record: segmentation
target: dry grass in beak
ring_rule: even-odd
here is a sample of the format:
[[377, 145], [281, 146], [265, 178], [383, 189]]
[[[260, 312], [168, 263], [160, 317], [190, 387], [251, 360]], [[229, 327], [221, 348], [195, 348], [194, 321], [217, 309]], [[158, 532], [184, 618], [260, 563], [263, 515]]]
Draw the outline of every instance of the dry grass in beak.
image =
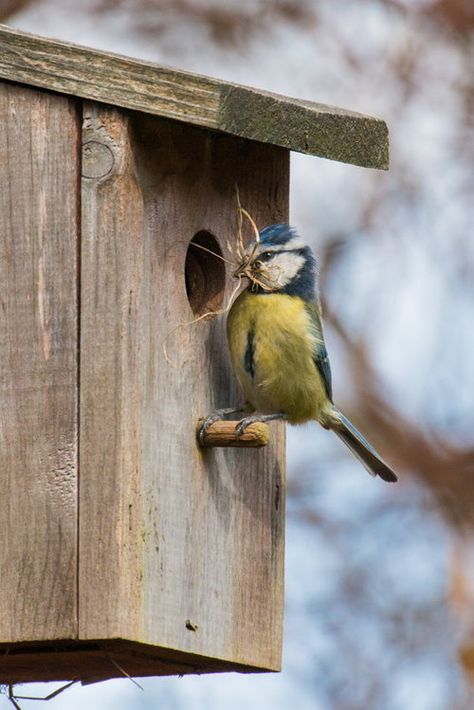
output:
[[[241, 206], [238, 186], [236, 183], [236, 191], [238, 223], [236, 251], [239, 262], [228, 259], [199, 244], [193, 243], [193, 246], [203, 250], [211, 254], [217, 258], [237, 269], [233, 272], [233, 276], [237, 278], [238, 282], [236, 286], [233, 290], [226, 306], [215, 311], [209, 311], [190, 321], [179, 323], [170, 330], [165, 337], [162, 348], [165, 359], [174, 369], [178, 366], [170, 359], [167, 350], [167, 344], [170, 337], [181, 328], [188, 327], [212, 317], [214, 317], [228, 313], [241, 286], [242, 277], [246, 277], [253, 283], [265, 290], [272, 290], [262, 282], [261, 282], [249, 268], [260, 239], [257, 225], [249, 213]], [[243, 216], [249, 221], [255, 236], [255, 243], [251, 253], [247, 255], [244, 247], [242, 231], [243, 225]], [[234, 251], [229, 241], [227, 239], [226, 244], [229, 254], [233, 255]]]

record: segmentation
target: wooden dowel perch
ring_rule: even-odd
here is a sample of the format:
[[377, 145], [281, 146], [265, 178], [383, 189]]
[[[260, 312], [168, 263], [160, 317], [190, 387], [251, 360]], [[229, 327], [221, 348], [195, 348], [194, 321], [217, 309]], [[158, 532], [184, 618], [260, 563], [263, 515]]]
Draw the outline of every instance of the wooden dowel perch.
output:
[[[258, 422], [249, 425], [241, 437], [237, 437], [236, 428], [238, 421], [228, 421], [220, 420], [210, 425], [204, 436], [203, 447], [230, 447], [253, 448], [262, 447], [268, 444], [270, 436], [269, 428], [266, 424]], [[202, 422], [202, 419], [198, 423], [198, 429]]]

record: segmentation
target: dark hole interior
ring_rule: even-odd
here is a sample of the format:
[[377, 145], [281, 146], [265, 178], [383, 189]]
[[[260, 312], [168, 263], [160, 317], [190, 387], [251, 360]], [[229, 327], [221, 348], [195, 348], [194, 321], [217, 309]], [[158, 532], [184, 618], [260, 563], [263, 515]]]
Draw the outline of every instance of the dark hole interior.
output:
[[186, 291], [191, 308], [194, 314], [199, 316], [207, 312], [217, 311], [222, 305], [224, 296], [225, 282], [225, 263], [218, 257], [223, 255], [217, 241], [213, 235], [206, 231], [200, 231], [194, 236], [189, 245], [187, 252], [185, 266], [185, 279]]

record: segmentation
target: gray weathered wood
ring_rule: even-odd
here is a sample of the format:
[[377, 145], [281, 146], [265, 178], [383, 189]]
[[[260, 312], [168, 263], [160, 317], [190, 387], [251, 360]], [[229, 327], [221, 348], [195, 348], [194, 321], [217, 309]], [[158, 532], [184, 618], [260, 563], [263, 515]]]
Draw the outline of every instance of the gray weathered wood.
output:
[[[85, 110], [84, 135], [88, 162], [83, 180], [82, 298], [81, 317], [81, 439], [79, 627], [80, 639], [124, 638], [180, 651], [181, 663], [188, 653], [256, 668], [279, 669], [283, 608], [284, 482], [284, 427], [272, 423], [270, 444], [262, 449], [201, 450], [196, 444], [195, 423], [211, 409], [240, 401], [228, 359], [223, 316], [172, 330], [194, 317], [186, 296], [184, 269], [188, 243], [202, 229], [213, 233], [227, 257], [226, 240], [235, 244], [236, 215], [235, 184], [239, 184], [241, 200], [260, 225], [288, 218], [288, 151], [212, 133], [173, 122], [91, 104]], [[225, 297], [233, 288], [229, 265]], [[167, 362], [163, 349], [165, 341], [173, 366]]]
[[366, 167], [388, 169], [388, 130], [383, 120], [327, 105], [294, 99], [149, 63], [36, 36], [2, 26], [0, 30], [0, 77], [170, 118], [302, 152]]
[[77, 309], [76, 267], [78, 212], [77, 206], [79, 121], [75, 101], [68, 98], [0, 82], [0, 492], [0, 642], [76, 637], [77, 628], [76, 605], [77, 380]]

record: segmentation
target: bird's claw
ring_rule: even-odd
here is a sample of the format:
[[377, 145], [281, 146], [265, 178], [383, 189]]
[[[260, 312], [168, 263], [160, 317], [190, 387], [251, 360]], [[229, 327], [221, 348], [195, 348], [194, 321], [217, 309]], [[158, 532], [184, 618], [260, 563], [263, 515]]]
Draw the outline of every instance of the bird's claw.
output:
[[198, 430], [198, 438], [201, 445], [204, 445], [204, 438], [208, 428], [214, 423], [219, 420], [223, 420], [225, 416], [233, 413], [238, 412], [244, 411], [244, 409], [240, 407], [231, 407], [227, 408], [223, 408], [215, 410], [206, 417], [204, 419]]
[[204, 438], [208, 428], [214, 423], [219, 420], [223, 418], [223, 414], [220, 410], [216, 410], [207, 416], [203, 421], [198, 430], [198, 438], [201, 445], [204, 445]]
[[240, 438], [244, 434], [246, 429], [253, 423], [260, 421], [259, 416], [248, 416], [239, 421], [235, 429], [237, 438]]

